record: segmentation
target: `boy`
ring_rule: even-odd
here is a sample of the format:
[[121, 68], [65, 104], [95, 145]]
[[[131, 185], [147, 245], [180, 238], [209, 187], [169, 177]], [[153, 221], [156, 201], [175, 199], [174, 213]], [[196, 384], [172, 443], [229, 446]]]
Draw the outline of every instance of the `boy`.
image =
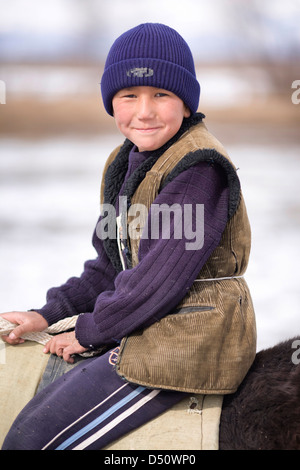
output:
[[[48, 292], [46, 305], [41, 309], [29, 312], [10, 312], [2, 316], [18, 325], [5, 341], [17, 345], [24, 331], [39, 331], [63, 318], [80, 313], [74, 331], [58, 335], [49, 341], [44, 351], [63, 357], [66, 362], [73, 362], [73, 355], [106, 347], [108, 352], [84, 361], [36, 395], [18, 416], [4, 442], [3, 449], [100, 449], [123, 434], [151, 419], [181, 400], [188, 393], [230, 393], [236, 390], [254, 359], [256, 338], [254, 314], [249, 291], [243, 276], [248, 261], [250, 248], [250, 228], [236, 172], [221, 144], [209, 133], [203, 123], [203, 114], [197, 114], [200, 92], [190, 48], [178, 33], [165, 25], [146, 23], [129, 30], [116, 40], [108, 55], [101, 84], [102, 97], [106, 111], [114, 117], [117, 126], [126, 138], [125, 143], [111, 154], [105, 167], [101, 190], [104, 211], [94, 232], [93, 241], [98, 256], [95, 260], [86, 262], [82, 276]], [[138, 207], [143, 213], [136, 224], [132, 209]], [[159, 221], [165, 221], [167, 216], [169, 224], [167, 237]], [[205, 228], [199, 243], [199, 220]], [[177, 226], [180, 221], [182, 230], [178, 235]], [[111, 206], [118, 218], [111, 217]]]

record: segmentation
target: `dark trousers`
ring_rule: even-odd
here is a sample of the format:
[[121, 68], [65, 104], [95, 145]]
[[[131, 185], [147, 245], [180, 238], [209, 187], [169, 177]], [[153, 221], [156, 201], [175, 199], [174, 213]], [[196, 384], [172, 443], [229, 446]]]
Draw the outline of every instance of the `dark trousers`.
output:
[[[14, 422], [3, 444], [3, 450], [38, 450], [42, 449], [53, 450], [81, 449], [94, 450], [101, 449], [128, 432], [140, 426], [169, 408], [184, 398], [185, 394], [180, 392], [155, 390], [128, 383], [119, 377], [114, 370], [114, 363], [117, 351], [112, 350], [103, 355], [81, 361], [75, 367], [67, 366], [70, 370], [65, 373], [66, 364], [59, 358], [60, 370], [56, 367], [48, 368], [37, 394], [20, 413]], [[44, 387], [45, 382], [51, 382], [48, 386]]]

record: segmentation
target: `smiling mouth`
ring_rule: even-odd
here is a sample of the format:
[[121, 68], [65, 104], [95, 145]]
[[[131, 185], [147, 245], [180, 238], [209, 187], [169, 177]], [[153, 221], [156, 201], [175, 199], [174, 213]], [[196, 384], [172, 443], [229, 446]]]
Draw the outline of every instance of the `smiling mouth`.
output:
[[149, 133], [154, 132], [160, 129], [159, 127], [155, 127], [151, 128], [135, 128], [135, 130], [141, 133], [145, 133], [145, 134]]

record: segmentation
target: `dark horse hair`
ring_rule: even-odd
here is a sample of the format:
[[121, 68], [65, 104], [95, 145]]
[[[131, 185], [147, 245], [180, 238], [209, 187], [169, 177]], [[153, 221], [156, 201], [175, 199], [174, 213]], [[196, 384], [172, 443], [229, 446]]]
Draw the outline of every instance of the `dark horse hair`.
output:
[[300, 346], [300, 338], [294, 338], [257, 353], [254, 363], [236, 393], [224, 397], [220, 426], [220, 439], [219, 446], [220, 450], [300, 450], [300, 349], [298, 358], [298, 352], [295, 348]]

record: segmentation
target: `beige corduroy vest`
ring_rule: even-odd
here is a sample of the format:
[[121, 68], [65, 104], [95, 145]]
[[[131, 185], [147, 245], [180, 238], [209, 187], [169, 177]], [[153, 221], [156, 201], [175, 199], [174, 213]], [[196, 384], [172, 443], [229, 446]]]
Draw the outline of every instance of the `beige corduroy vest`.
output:
[[[149, 327], [134, 333], [122, 340], [116, 368], [118, 374], [130, 382], [137, 383], [149, 387], [174, 390], [192, 393], [217, 394], [225, 394], [234, 392], [242, 381], [254, 359], [256, 351], [256, 328], [254, 311], [249, 290], [243, 276], [248, 263], [251, 240], [250, 228], [243, 197], [239, 190], [235, 212], [230, 216], [219, 244], [203, 267], [191, 288], [174, 312]], [[207, 130], [204, 124], [200, 123], [190, 129], [160, 157], [139, 185], [132, 199], [132, 204], [143, 204], [149, 209], [167, 177], [185, 155], [200, 151], [205, 156], [207, 149], [215, 149], [216, 163], [220, 163], [217, 158], [235, 174], [235, 170], [224, 148]], [[138, 254], [139, 240], [130, 239], [133, 267], [138, 263]], [[139, 228], [142, 235], [143, 222]]]

